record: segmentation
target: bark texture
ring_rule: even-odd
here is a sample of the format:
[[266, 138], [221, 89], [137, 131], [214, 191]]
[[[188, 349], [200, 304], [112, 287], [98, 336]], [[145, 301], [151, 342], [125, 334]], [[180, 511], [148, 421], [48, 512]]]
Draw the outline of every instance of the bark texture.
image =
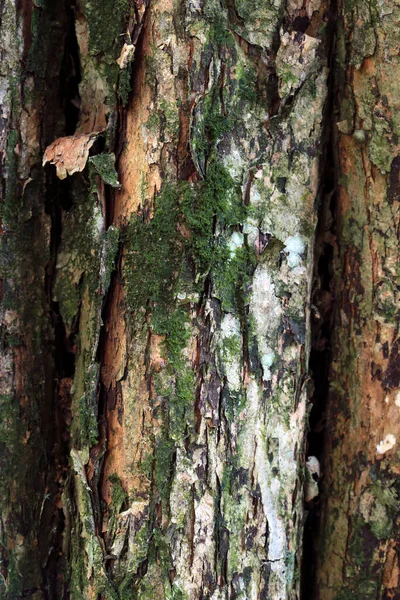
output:
[[[315, 498], [318, 461], [305, 458], [311, 389], [310, 348], [328, 352], [323, 332], [329, 329], [332, 342], [320, 538], [323, 549], [315, 557], [315, 595], [321, 598], [394, 598], [397, 581], [396, 423], [398, 391], [396, 287], [399, 177], [395, 81], [397, 6], [360, 4], [333, 8], [321, 2], [223, 0], [37, 0], [0, 2], [2, 161], [3, 189], [0, 260], [2, 283], [0, 413], [1, 473], [1, 595], [6, 598], [114, 600], [299, 599], [305, 502]], [[331, 275], [322, 282], [317, 262], [330, 260]], [[317, 211], [323, 205], [317, 236]]]
[[317, 597], [322, 599], [371, 598], [399, 598], [399, 463], [398, 458], [400, 394], [399, 319], [399, 171], [398, 144], [400, 117], [397, 86], [400, 70], [398, 33], [400, 14], [399, 7], [394, 4], [355, 3], [339, 3], [335, 61], [336, 110], [334, 114], [335, 190], [330, 205], [331, 213], [327, 221], [325, 244], [333, 258], [330, 284], [324, 293], [334, 295], [334, 312], [323, 472], [322, 520], [317, 560]]

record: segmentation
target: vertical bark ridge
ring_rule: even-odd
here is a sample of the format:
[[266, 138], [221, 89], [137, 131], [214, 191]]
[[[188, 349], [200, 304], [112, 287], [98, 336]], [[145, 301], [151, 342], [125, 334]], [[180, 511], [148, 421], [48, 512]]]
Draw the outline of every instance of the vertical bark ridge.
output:
[[321, 498], [321, 525], [317, 557], [316, 598], [332, 599], [353, 597], [372, 598], [397, 598], [399, 581], [397, 540], [398, 532], [398, 466], [397, 451], [398, 435], [397, 396], [399, 383], [397, 353], [398, 317], [396, 310], [398, 244], [397, 145], [398, 127], [396, 83], [399, 66], [395, 29], [398, 25], [398, 6], [381, 7], [372, 3], [356, 3], [351, 6], [339, 2], [336, 46], [334, 131], [337, 176], [334, 252], [332, 261], [335, 302], [334, 325], [332, 341], [323, 472], [323, 490]]

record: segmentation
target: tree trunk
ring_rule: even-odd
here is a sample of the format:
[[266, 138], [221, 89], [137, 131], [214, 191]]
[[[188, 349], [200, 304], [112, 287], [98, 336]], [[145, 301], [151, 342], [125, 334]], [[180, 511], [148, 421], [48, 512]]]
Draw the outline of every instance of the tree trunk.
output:
[[[396, 416], [400, 406], [397, 326], [399, 167], [396, 95], [398, 7], [386, 5], [327, 6], [324, 1], [276, 3], [238, 0], [0, 0], [2, 154], [0, 431], [1, 457], [1, 598], [45, 600], [211, 599], [396, 598], [397, 578]], [[318, 499], [319, 464], [314, 454], [323, 458], [322, 496]], [[303, 560], [304, 522], [311, 509], [306, 534]]]
[[331, 279], [324, 292], [334, 296], [334, 313], [330, 312], [331, 341], [324, 449], [321, 519], [316, 565], [316, 597], [326, 600], [353, 598], [372, 599], [400, 598], [399, 545], [399, 481], [398, 443], [400, 436], [399, 274], [399, 242], [400, 160], [398, 156], [398, 137], [400, 133], [399, 99], [397, 89], [400, 72], [398, 27], [400, 22], [400, 8], [390, 2], [384, 6], [356, 1], [352, 6], [339, 3], [336, 33], [335, 72], [336, 105], [334, 114], [333, 147], [335, 170], [335, 191], [330, 203], [330, 230], [325, 240], [325, 254], [332, 257]]

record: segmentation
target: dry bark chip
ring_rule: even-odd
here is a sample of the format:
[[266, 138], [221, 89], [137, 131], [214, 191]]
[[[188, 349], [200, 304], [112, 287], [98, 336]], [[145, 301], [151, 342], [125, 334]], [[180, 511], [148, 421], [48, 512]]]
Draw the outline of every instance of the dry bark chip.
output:
[[71, 175], [76, 172], [81, 172], [85, 168], [89, 155], [89, 151], [99, 133], [88, 133], [58, 138], [46, 148], [43, 159], [43, 166], [48, 162], [55, 165], [57, 177], [62, 180], [66, 178], [67, 174]]
[[123, 69], [127, 67], [133, 59], [134, 54], [135, 50], [135, 46], [132, 44], [127, 44], [125, 43], [122, 49], [119, 57], [116, 61], [120, 68], [121, 69]]

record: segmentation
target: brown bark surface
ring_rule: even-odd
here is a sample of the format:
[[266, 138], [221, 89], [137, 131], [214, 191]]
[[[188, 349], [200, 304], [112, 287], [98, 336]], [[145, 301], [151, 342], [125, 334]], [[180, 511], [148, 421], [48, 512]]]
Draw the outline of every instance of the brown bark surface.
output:
[[[0, 321], [0, 597], [9, 600], [114, 600], [331, 599], [398, 598], [398, 454], [400, 395], [398, 323], [399, 145], [398, 77], [400, 73], [398, 30], [399, 8], [393, 3], [266, 2], [241, 0], [36, 0], [32, 2], [0, 1], [2, 188], [0, 258], [1, 294]], [[311, 516], [303, 559], [303, 529], [308, 510]], [[314, 403], [307, 447], [308, 417]]]
[[336, 159], [335, 194], [332, 203], [331, 235], [328, 241], [333, 251], [332, 278], [329, 291], [335, 297], [323, 470], [322, 517], [317, 565], [317, 597], [322, 599], [361, 598], [399, 598], [399, 461], [398, 457], [400, 386], [398, 289], [399, 277], [399, 171], [398, 163], [399, 101], [396, 89], [400, 69], [398, 29], [400, 13], [396, 5], [375, 6], [369, 3], [356, 3], [351, 6], [339, 4], [336, 37], [336, 86], [337, 93], [333, 141]]

